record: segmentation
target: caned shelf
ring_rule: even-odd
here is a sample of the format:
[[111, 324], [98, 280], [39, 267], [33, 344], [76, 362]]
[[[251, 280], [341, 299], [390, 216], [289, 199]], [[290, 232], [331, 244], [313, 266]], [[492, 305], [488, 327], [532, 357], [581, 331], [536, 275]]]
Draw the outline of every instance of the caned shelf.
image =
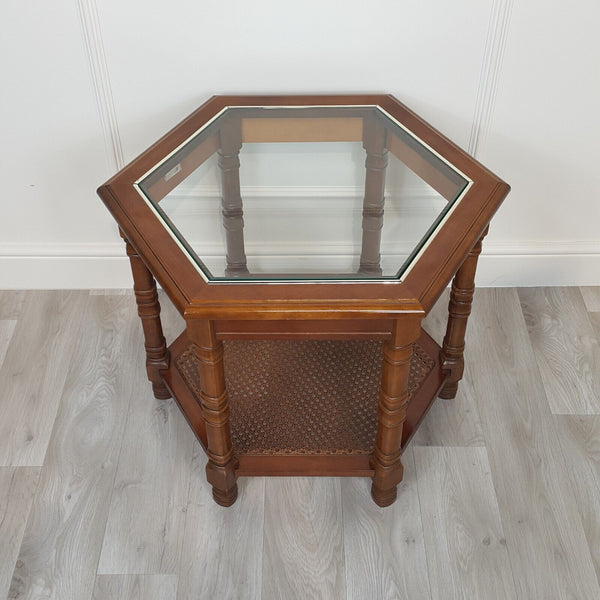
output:
[[[238, 461], [237, 475], [292, 475], [298, 472], [315, 475], [373, 475], [369, 460], [374, 448], [377, 423], [377, 411], [382, 359], [382, 342], [378, 340], [228, 340], [224, 341], [225, 377], [229, 400], [233, 449]], [[423, 330], [420, 339], [414, 346], [409, 379], [409, 403], [402, 444], [404, 448], [444, 383], [445, 375], [441, 372], [438, 359], [439, 347]], [[201, 443], [206, 448], [206, 433], [200, 406], [200, 384], [193, 346], [184, 332], [171, 346], [171, 362], [169, 370], [162, 373], [166, 382]]]

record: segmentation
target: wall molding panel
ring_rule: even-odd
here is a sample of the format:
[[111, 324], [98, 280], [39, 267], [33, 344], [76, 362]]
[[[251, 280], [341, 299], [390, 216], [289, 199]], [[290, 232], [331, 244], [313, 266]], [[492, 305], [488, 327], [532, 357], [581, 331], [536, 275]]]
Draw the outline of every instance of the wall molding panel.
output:
[[482, 68], [477, 93], [474, 116], [468, 144], [468, 152], [478, 159], [483, 150], [491, 124], [504, 54], [514, 0], [493, 0], [482, 62]]
[[77, 0], [78, 9], [93, 85], [96, 102], [106, 146], [110, 170], [116, 172], [124, 166], [124, 162], [121, 138], [117, 119], [100, 24], [96, 0]]

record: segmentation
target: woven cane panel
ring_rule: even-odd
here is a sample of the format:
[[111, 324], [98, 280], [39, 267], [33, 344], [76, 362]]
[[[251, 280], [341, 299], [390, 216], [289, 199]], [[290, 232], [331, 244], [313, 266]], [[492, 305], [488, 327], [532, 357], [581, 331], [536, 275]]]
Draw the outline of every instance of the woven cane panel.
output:
[[[361, 340], [339, 341], [303, 340], [235, 341], [224, 341], [225, 378], [229, 396], [233, 447], [237, 454], [299, 455], [314, 454], [370, 454], [373, 450], [376, 432], [378, 395], [381, 375], [382, 342]], [[413, 395], [433, 367], [434, 362], [419, 345], [415, 345], [409, 379], [409, 396]], [[176, 360], [177, 368], [198, 400], [200, 385], [193, 346], [189, 346]]]

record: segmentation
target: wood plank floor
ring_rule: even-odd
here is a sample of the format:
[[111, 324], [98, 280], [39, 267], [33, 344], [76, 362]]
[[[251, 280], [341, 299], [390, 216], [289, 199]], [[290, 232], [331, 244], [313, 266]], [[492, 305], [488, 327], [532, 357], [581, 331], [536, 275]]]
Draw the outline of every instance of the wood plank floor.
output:
[[[216, 506], [204, 475], [205, 456], [172, 401], [155, 401], [145, 377], [142, 337], [132, 294], [115, 292], [0, 292], [0, 599], [111, 600], [285, 599], [441, 599], [598, 600], [600, 592], [600, 288], [478, 289], [468, 331], [465, 374], [456, 400], [438, 400], [404, 456], [405, 474], [395, 505], [382, 510], [370, 500], [368, 480], [324, 478], [241, 479], [238, 502], [229, 510]], [[439, 341], [444, 332], [445, 297], [428, 318], [426, 328]], [[164, 300], [163, 317], [169, 342], [180, 332], [181, 318]]]

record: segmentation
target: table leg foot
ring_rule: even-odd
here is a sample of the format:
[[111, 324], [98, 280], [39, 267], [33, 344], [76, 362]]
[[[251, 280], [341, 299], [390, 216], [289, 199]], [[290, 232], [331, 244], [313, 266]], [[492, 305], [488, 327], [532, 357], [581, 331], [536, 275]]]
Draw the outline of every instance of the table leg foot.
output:
[[238, 487], [236, 482], [233, 487], [227, 490], [223, 490], [213, 487], [212, 492], [215, 502], [219, 505], [224, 507], [228, 507], [234, 504], [237, 498], [238, 494]]
[[371, 495], [374, 501], [378, 506], [382, 507], [386, 507], [392, 505], [395, 501], [397, 497], [397, 485], [389, 489], [382, 489], [378, 488], [375, 484], [372, 484], [371, 491]]
[[239, 463], [233, 456], [225, 465], [217, 465], [210, 459], [206, 466], [207, 481], [211, 484], [213, 497], [216, 503], [226, 507], [230, 506], [236, 501], [238, 493], [235, 470]]
[[438, 395], [439, 398], [444, 399], [454, 399], [456, 396], [458, 390], [458, 386], [459, 382], [457, 381], [455, 382], [451, 381], [445, 385], [442, 389]]
[[152, 382], [152, 387], [155, 399], [165, 400], [172, 397], [170, 392], [164, 383], [165, 382]]

